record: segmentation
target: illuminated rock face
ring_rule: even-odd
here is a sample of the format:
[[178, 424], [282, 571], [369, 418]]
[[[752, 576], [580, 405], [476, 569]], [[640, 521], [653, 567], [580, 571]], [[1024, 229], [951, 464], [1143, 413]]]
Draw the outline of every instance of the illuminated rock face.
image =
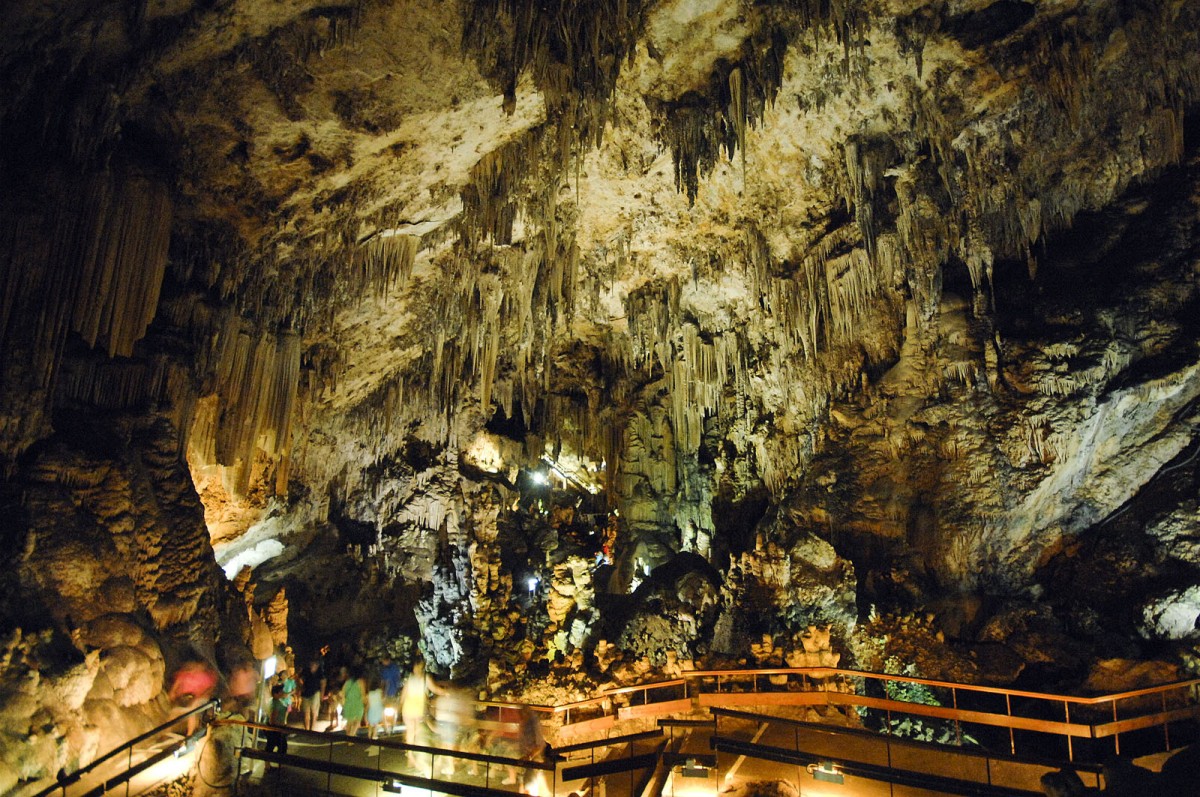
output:
[[[229, 575], [252, 565], [261, 609], [286, 585], [289, 624], [307, 645], [352, 629], [419, 636], [434, 668], [514, 688], [527, 675], [584, 689], [567, 671], [605, 639], [595, 677], [705, 657], [748, 658], [763, 636], [785, 653], [813, 626], [831, 625], [837, 651], [877, 611], [933, 613], [951, 640], [1003, 646], [988, 630], [1023, 623], [991, 672], [1014, 672], [1070, 641], [1079, 676], [1091, 657], [1136, 657], [1136, 638], [1190, 639], [1198, 617], [1195, 489], [1197, 136], [1200, 10], [1194, 3], [781, 0], [761, 3], [618, 0], [577, 4], [392, 0], [198, 3], [149, 2], [136, 13], [67, 3], [13, 3], [0, 40], [0, 443], [5, 505], [23, 508], [5, 534], [7, 595], [36, 586], [47, 626], [65, 634], [98, 614], [139, 614], [141, 623], [212, 649], [218, 605], [241, 606], [212, 575], [210, 543]], [[76, 426], [115, 428], [114, 439], [73, 449]], [[125, 568], [127, 547], [160, 563]], [[153, 428], [154, 467], [136, 451]]]

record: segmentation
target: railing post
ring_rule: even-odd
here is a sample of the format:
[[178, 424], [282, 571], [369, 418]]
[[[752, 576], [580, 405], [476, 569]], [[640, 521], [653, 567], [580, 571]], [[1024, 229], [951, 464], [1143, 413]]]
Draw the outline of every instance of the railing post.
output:
[[[1073, 737], [1069, 726], [1066, 730], [1068, 749], [1068, 760], [1073, 762]], [[1063, 701], [1066, 725], [1070, 726], [1069, 702], [1065, 700]]]
[[[957, 713], [954, 720], [956, 732], [956, 745], [961, 746], [962, 744], [962, 736], [960, 722]], [[957, 702], [956, 688], [951, 686], [952, 700], [952, 704], [956, 713], [958, 709]]]
[[332, 733], [328, 742], [328, 753], [327, 762], [330, 766], [327, 770], [327, 774], [326, 793], [327, 795], [332, 793], [331, 787], [332, 769], [333, 742]]
[[1006, 707], [1006, 713], [1009, 720], [1008, 727], [1010, 738], [1010, 748], [1011, 754], [1015, 756], [1015, 740], [1014, 729], [1012, 723], [1011, 694], [1005, 691]]
[[1169, 719], [1166, 715], [1167, 709], [1166, 692], [1165, 690], [1160, 693], [1162, 700], [1163, 724], [1165, 746], [1167, 751], [1171, 750], [1169, 731]]
[[1118, 722], [1117, 701], [1115, 696], [1112, 701], [1112, 716], [1114, 724], [1114, 744], [1115, 746], [1114, 755], [1120, 755], [1119, 728], [1116, 724]]
[[[127, 773], [132, 767], [132, 759], [133, 745], [131, 744], [128, 748], [127, 769]], [[126, 779], [125, 784], [125, 793], [126, 797], [129, 797], [129, 781], [130, 780]]]

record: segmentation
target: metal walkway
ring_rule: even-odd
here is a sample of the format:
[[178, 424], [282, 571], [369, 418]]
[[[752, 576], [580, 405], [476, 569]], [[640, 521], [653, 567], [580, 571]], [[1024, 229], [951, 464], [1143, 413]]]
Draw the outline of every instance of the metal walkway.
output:
[[[402, 791], [492, 797], [522, 792], [548, 797], [589, 794], [601, 797], [698, 797], [726, 790], [741, 779], [781, 779], [805, 784], [803, 794], [910, 795], [960, 794], [1037, 795], [1037, 780], [1045, 772], [1071, 764], [1093, 787], [1101, 784], [1093, 763], [1113, 753], [1146, 754], [1170, 749], [1182, 734], [1194, 737], [1200, 710], [1200, 679], [1098, 697], [1075, 697], [829, 668], [777, 668], [761, 670], [688, 671], [673, 679], [610, 690], [589, 699], [559, 706], [534, 706], [548, 732], [585, 741], [556, 748], [556, 759], [543, 764], [484, 754], [405, 745], [390, 738], [371, 740], [288, 728], [292, 754], [283, 757], [259, 749], [260, 732], [269, 726], [226, 720], [216, 724], [237, 732], [240, 761], [232, 791], [244, 785], [281, 793], [373, 795]], [[100, 794], [127, 782], [150, 765], [134, 762], [133, 752], [151, 733], [110, 752], [80, 772], [37, 792], [38, 797]], [[956, 740], [983, 739], [991, 753], [963, 746], [921, 744], [886, 732], [915, 722], [937, 723]], [[492, 702], [478, 704], [493, 728], [503, 726], [517, 705]], [[822, 712], [843, 725], [804, 721], [803, 712]], [[101, 762], [112, 768], [125, 754], [125, 772], [100, 776]], [[885, 733], [863, 729], [859, 720], [863, 716]], [[153, 753], [159, 762], [172, 750]], [[925, 702], [901, 699], [920, 694]], [[124, 789], [138, 794], [136, 781]]]

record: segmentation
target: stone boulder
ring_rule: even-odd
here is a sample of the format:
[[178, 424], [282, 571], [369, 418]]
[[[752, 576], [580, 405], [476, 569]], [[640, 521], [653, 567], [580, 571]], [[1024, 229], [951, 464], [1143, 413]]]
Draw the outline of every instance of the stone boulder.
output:
[[1183, 588], [1170, 590], [1144, 603], [1142, 607], [1142, 624], [1140, 630], [1143, 636], [1150, 639], [1169, 640], [1185, 640], [1200, 637], [1200, 585], [1194, 585]]
[[161, 655], [152, 655], [144, 647], [120, 646], [104, 651], [100, 661], [100, 667], [113, 691], [112, 699], [120, 706], [129, 707], [147, 702], [162, 691], [165, 666]]

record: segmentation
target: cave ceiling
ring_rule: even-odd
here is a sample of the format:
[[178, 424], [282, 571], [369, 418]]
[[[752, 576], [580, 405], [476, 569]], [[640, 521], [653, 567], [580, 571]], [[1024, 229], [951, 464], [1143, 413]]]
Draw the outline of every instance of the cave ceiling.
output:
[[437, 567], [424, 534], [466, 545], [490, 487], [512, 493], [522, 470], [549, 459], [571, 483], [601, 492], [631, 535], [626, 557], [658, 565], [680, 550], [700, 553], [718, 567], [794, 528], [821, 535], [863, 568], [872, 550], [902, 551], [937, 589], [1029, 590], [1035, 570], [1122, 507], [1194, 441], [1200, 378], [1197, 336], [1195, 101], [1200, 90], [1200, 6], [1187, 0], [865, 0], [598, 0], [587, 2], [358, 0], [147, 0], [139, 3], [8, 0], [0, 33], [0, 216], [1, 455], [10, 476], [73, 416], [166, 418], [178, 431], [215, 545], [226, 561], [279, 540], [303, 547], [330, 521], [360, 544], [391, 534], [393, 566], [415, 577]]

